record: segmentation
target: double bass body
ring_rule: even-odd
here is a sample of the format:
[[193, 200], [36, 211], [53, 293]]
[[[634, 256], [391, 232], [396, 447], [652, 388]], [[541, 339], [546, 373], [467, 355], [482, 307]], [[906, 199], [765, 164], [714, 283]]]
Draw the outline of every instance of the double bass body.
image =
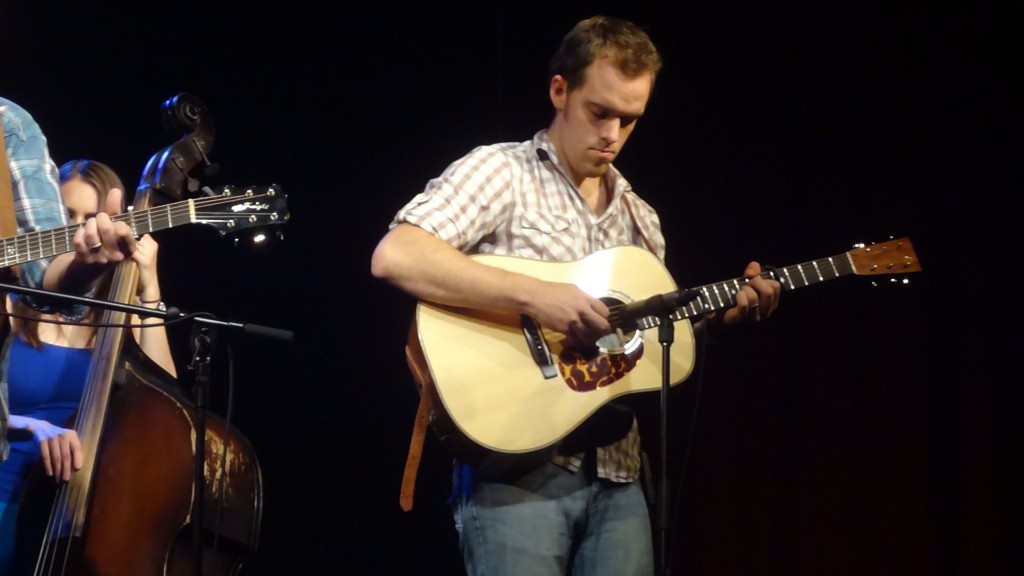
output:
[[[99, 565], [105, 568], [96, 574], [124, 575], [165, 574], [180, 576], [193, 574], [193, 534], [191, 513], [194, 498], [195, 406], [181, 395], [175, 382], [169, 384], [157, 377], [163, 374], [134, 345], [122, 355], [119, 383], [113, 392], [95, 473], [94, 493], [90, 503], [82, 551], [82, 568]], [[202, 543], [203, 574], [235, 574], [258, 542], [262, 501], [262, 477], [255, 453], [246, 439], [237, 432], [229, 434], [224, 421], [207, 414]]]
[[[101, 323], [115, 326], [98, 329], [92, 364], [75, 424], [85, 453], [86, 465], [55, 493], [36, 484], [25, 498], [22, 517], [39, 518], [39, 507], [46, 506], [50, 519], [44, 535], [38, 538], [29, 522], [24, 530], [19, 526], [19, 545], [41, 547], [35, 573], [89, 576], [225, 575], [238, 573], [258, 542], [262, 506], [262, 478], [256, 454], [246, 439], [213, 414], [205, 414], [204, 466], [201, 483], [196, 478], [197, 423], [201, 417], [195, 404], [183, 393], [177, 381], [146, 357], [123, 326], [127, 319], [125, 312], [105, 311]], [[153, 190], [170, 197], [193, 184], [187, 173], [200, 161], [206, 161], [213, 139], [213, 126], [202, 103], [185, 93], [165, 101], [164, 110], [171, 123], [189, 132], [170, 147], [155, 154], [146, 167], [134, 207], [147, 208]], [[138, 274], [133, 262], [120, 263], [112, 279], [109, 300], [124, 303], [133, 302]], [[203, 519], [192, 518], [200, 498]]]
[[[68, 528], [45, 537], [29, 527], [26, 534], [38, 549], [39, 539], [53, 539], [43, 543], [43, 554], [36, 573], [93, 576], [193, 575], [195, 552], [191, 512], [195, 496], [193, 476], [195, 471], [196, 411], [194, 404], [182, 394], [177, 383], [150, 361], [129, 338], [118, 364], [103, 431], [93, 470], [93, 482], [80, 535], [68, 535]], [[203, 519], [201, 534], [202, 575], [237, 574], [258, 543], [262, 504], [262, 476], [254, 450], [242, 434], [230, 430], [223, 420], [207, 413]], [[25, 500], [27, 516], [45, 517], [55, 497], [52, 489], [36, 485]]]

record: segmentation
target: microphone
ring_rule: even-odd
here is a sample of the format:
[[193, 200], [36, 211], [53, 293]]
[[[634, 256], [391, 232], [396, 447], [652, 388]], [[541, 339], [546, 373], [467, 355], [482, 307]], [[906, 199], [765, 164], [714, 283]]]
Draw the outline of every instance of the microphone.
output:
[[629, 325], [644, 317], [653, 316], [659, 317], [668, 315], [685, 306], [699, 297], [701, 293], [695, 289], [685, 289], [677, 291], [655, 295], [641, 301], [629, 303], [614, 307], [611, 311], [609, 321], [614, 325]]

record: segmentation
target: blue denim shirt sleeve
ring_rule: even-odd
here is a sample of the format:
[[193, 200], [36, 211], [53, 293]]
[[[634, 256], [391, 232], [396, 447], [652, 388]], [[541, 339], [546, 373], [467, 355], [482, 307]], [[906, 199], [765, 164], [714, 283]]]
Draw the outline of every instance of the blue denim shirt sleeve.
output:
[[[38, 125], [27, 111], [11, 101], [0, 98], [0, 113], [2, 117], [8, 164], [10, 171], [16, 222], [19, 234], [68, 225], [67, 215], [60, 194], [57, 168], [49, 155], [46, 139]], [[51, 260], [39, 260], [19, 265], [19, 283], [34, 288], [41, 287], [44, 275]], [[6, 387], [0, 385], [0, 458], [7, 453], [6, 437], [7, 411]], [[76, 309], [68, 309], [69, 314], [81, 313]]]
[[[50, 157], [46, 139], [38, 125], [27, 111], [11, 101], [0, 98], [0, 111], [2, 115], [18, 230], [21, 234], [68, 225], [67, 214], [60, 193], [57, 167]], [[22, 285], [40, 289], [47, 268], [53, 258], [24, 263], [19, 266], [19, 280]], [[49, 306], [26, 297], [27, 304], [47, 312], [58, 310], [70, 316], [81, 315], [87, 311], [86, 307], [77, 306], [71, 307]]]
[[[10, 101], [0, 98], [0, 109], [2, 113], [4, 130], [18, 230], [20, 234], [67, 225], [67, 215], [60, 197], [57, 167], [50, 158], [45, 137], [38, 125], [24, 109]], [[34, 287], [41, 285], [49, 260], [41, 260], [22, 264], [19, 268], [19, 276], [24, 285]]]

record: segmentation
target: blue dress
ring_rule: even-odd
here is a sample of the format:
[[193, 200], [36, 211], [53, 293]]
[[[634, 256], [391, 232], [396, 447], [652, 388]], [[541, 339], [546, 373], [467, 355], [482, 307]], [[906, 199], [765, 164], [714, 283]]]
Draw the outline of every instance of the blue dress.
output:
[[[19, 337], [12, 337], [8, 352], [8, 370], [6, 376], [8, 387], [10, 413], [46, 421], [58, 426], [68, 427], [71, 418], [79, 406], [92, 356], [92, 348], [71, 348], [48, 344], [37, 350]], [[41, 460], [38, 446], [32, 434], [18, 430], [9, 432], [10, 454], [8, 459], [0, 463], [0, 574], [11, 574], [14, 556], [15, 533], [19, 503], [29, 475]]]

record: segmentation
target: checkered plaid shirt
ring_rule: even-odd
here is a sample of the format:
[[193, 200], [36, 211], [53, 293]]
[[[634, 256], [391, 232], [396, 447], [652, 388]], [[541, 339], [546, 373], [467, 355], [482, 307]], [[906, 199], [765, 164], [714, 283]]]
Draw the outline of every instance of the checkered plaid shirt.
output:
[[[602, 184], [613, 192], [607, 209], [600, 215], [594, 212], [568, 177], [546, 132], [541, 130], [531, 141], [480, 146], [449, 166], [441, 176], [430, 181], [426, 188], [397, 213], [392, 226], [405, 222], [418, 226], [468, 254], [495, 254], [551, 261], [569, 261], [578, 260], [598, 250], [623, 245], [640, 245], [664, 260], [665, 244], [658, 217], [653, 208], [637, 196], [623, 176], [613, 167], [606, 173]], [[617, 482], [629, 482], [638, 478], [640, 466], [640, 446], [638, 429], [635, 420], [631, 430], [621, 441], [597, 449], [597, 471], [599, 476]], [[579, 470], [582, 454], [556, 457], [557, 463], [571, 470]]]

